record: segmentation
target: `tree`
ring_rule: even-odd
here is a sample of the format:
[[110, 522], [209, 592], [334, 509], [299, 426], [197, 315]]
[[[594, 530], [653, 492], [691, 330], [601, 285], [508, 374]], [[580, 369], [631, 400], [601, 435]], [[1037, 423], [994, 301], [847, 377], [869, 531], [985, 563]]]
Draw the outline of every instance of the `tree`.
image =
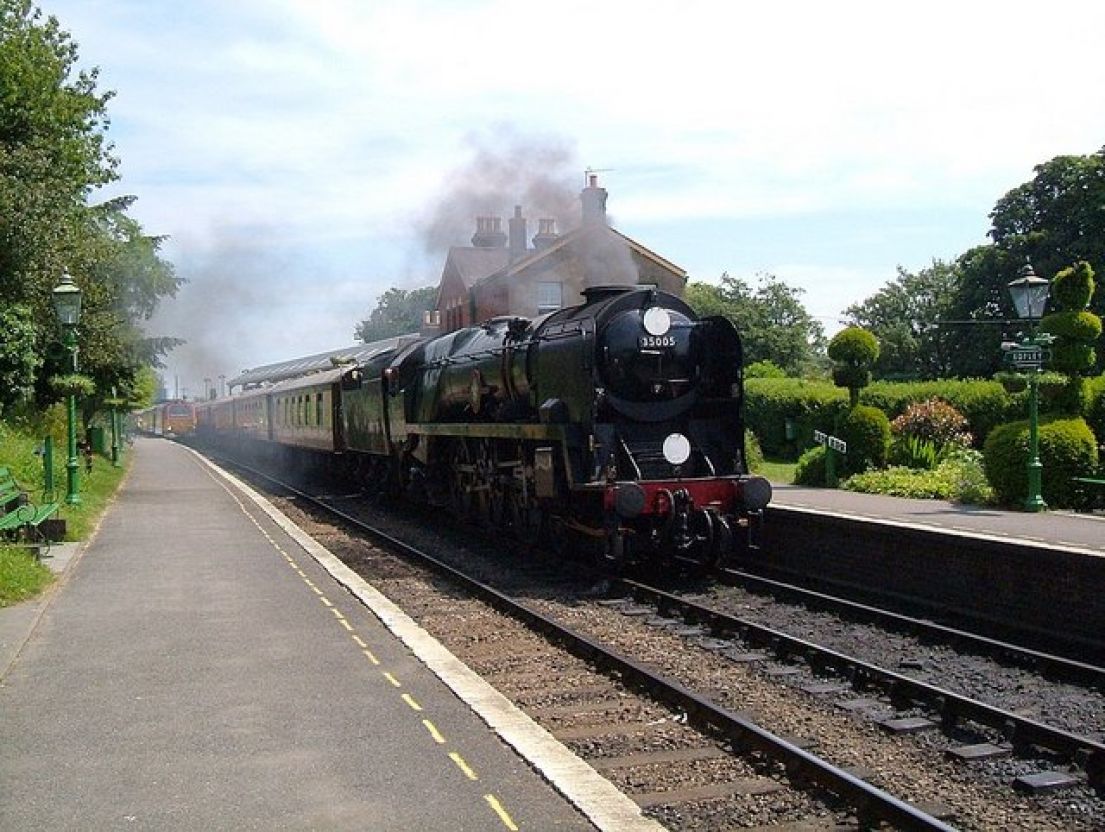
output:
[[[1083, 259], [1099, 274], [1105, 266], [1105, 148], [1089, 156], [1058, 156], [1035, 167], [1033, 179], [1011, 190], [998, 200], [990, 215], [992, 244], [974, 247], [956, 261], [961, 277], [948, 317], [992, 323], [1005, 318], [1008, 331], [1019, 327], [1006, 287], [1028, 257], [1039, 274], [1053, 274]], [[986, 376], [1000, 369], [1000, 344], [1003, 332], [998, 326], [955, 326], [951, 340], [953, 369], [957, 376]], [[1098, 293], [1089, 309], [1099, 316], [1105, 313], [1105, 293]], [[1097, 356], [1100, 369], [1102, 356]]]
[[934, 259], [932, 266], [913, 273], [899, 267], [898, 276], [861, 303], [850, 306], [845, 311], [849, 323], [867, 329], [877, 337], [881, 350], [872, 371], [877, 377], [936, 379], [949, 375], [953, 368], [952, 332], [940, 322], [949, 319], [960, 279], [960, 270], [953, 264]]
[[[108, 123], [106, 105], [114, 93], [97, 91], [97, 70], [77, 72], [78, 48], [54, 17], [46, 17], [27, 0], [0, 0], [0, 206], [0, 307], [21, 308], [20, 319], [31, 330], [35, 359], [19, 362], [19, 382], [4, 389], [23, 391], [34, 388], [41, 404], [58, 397], [46, 380], [67, 371], [64, 358], [47, 344], [58, 337], [50, 295], [62, 272], [69, 271], [82, 289], [84, 310], [79, 331], [82, 370], [93, 377], [102, 398], [113, 384], [123, 388], [141, 366], [155, 362], [175, 343], [173, 339], [144, 338], [137, 324], [150, 315], [161, 298], [173, 295], [181, 282], [157, 252], [162, 239], [144, 236], [138, 223], [125, 215], [134, 197], [123, 197], [98, 206], [87, 203], [92, 190], [113, 180], [117, 163], [105, 134]], [[15, 355], [26, 346], [26, 328], [0, 327], [0, 354]]]
[[417, 333], [422, 323], [422, 313], [433, 308], [437, 293], [436, 285], [412, 290], [407, 290], [395, 287], [388, 289], [377, 299], [377, 305], [372, 311], [367, 319], [359, 322], [353, 336], [366, 343], [408, 333]]
[[745, 365], [761, 361], [771, 361], [792, 375], [798, 375], [805, 371], [824, 348], [824, 338], [822, 326], [809, 315], [801, 301], [802, 289], [791, 287], [774, 275], [761, 274], [755, 291], [745, 281], [723, 272], [718, 285], [696, 282], [688, 284], [684, 298], [701, 316], [722, 315], [730, 319], [741, 334]]

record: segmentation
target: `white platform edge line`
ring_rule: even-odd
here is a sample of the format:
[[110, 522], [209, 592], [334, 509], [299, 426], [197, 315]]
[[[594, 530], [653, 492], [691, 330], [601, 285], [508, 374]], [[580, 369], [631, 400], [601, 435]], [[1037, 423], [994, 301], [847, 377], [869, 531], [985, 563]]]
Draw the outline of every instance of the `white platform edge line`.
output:
[[861, 514], [821, 509], [815, 507], [783, 503], [771, 503], [772, 506], [789, 511], [847, 520], [857, 520], [899, 528], [934, 532], [956, 537], [976, 539], [1007, 544], [1013, 543], [1033, 548], [1099, 557], [1105, 557], [1105, 551], [1086, 548], [1081, 546], [1065, 545], [1055, 542], [1042, 542], [1013, 535], [994, 534], [978, 531], [964, 531], [940, 525], [915, 522], [910, 522]]
[[639, 806], [473, 671], [391, 601], [295, 524], [260, 494], [189, 447], [195, 456], [248, 497], [334, 578], [354, 595], [427, 667], [509, 745], [600, 830], [612, 832], [662, 832], [664, 826], [642, 815]]

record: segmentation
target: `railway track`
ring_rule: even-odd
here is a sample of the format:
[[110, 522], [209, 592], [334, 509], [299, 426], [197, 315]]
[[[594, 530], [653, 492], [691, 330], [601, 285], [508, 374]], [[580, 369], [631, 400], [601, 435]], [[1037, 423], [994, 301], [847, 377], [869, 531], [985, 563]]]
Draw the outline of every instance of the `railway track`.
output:
[[[401, 602], [434, 633], [453, 638], [448, 646], [656, 816], [674, 828], [694, 828], [712, 822], [686, 804], [716, 807], [743, 800], [765, 807], [789, 804], [791, 816], [818, 818], [816, 828], [864, 827], [883, 822], [902, 829], [948, 829], [953, 815], [941, 791], [911, 803], [870, 781], [893, 782], [894, 777], [834, 762], [814, 752], [818, 744], [799, 734], [768, 730], [724, 692], [701, 687], [657, 668], [659, 662], [635, 651], [641, 635], [623, 635], [621, 649], [578, 625], [597, 609], [656, 633], [689, 651], [706, 641], [710, 662], [725, 665], [724, 651], [749, 653], [757, 648], [748, 642], [738, 650], [724, 642], [735, 633], [752, 633], [746, 622], [712, 616], [705, 609], [644, 584], [625, 582], [623, 598], [591, 599], [579, 588], [587, 583], [553, 570], [551, 580], [569, 583], [577, 600], [560, 615], [549, 614], [550, 604], [533, 587], [551, 579], [548, 570], [512, 571], [512, 577], [496, 587], [373, 527], [356, 514], [255, 472], [291, 495], [300, 507], [322, 512], [390, 550], [400, 552], [487, 605], [572, 652], [576, 666], [520, 635], [505, 637], [502, 619], [485, 626], [476, 612], [461, 625], [444, 609], [440, 594], [421, 602], [414, 596]], [[1068, 758], [1096, 772], [1102, 749], [1077, 737], [1062, 738], [1013, 714], [1012, 721], [974, 711], [975, 705], [880, 674], [856, 661], [767, 633], [762, 646], [773, 656], [797, 656], [860, 687], [883, 684], [896, 701], [935, 703], [945, 727], [964, 721], [980, 721], [1010, 732], [1011, 745], [1053, 743]], [[954, 817], [970, 828], [1007, 828], [1001, 806]], [[396, 567], [379, 565], [390, 557], [373, 551], [372, 556], [359, 555], [374, 582], [387, 581]], [[671, 771], [680, 766], [698, 767], [676, 788], [670, 788]], [[666, 769], [668, 788], [650, 788], [647, 772]], [[1065, 828], [1046, 819], [1020, 828]], [[559, 670], [563, 682], [550, 681], [550, 670]], [[662, 628], [646, 618], [665, 618]], [[1069, 828], [1095, 828], [1075, 822]], [[762, 817], [777, 819], [768, 808]], [[542, 669], [526, 675], [525, 667]]]
[[[1005, 754], [1017, 748], [1044, 749], [1055, 753], [1061, 762], [1076, 767], [1080, 772], [1043, 772], [1018, 779], [1016, 785], [1030, 790], [1035, 783], [1078, 782], [1083, 772], [1094, 787], [1105, 785], [1105, 745], [1092, 738], [1062, 730], [1024, 716], [840, 652], [812, 642], [635, 581], [621, 580], [618, 584], [628, 597], [651, 604], [660, 616], [677, 616], [682, 623], [702, 626], [713, 642], [712, 649], [742, 652], [748, 648], [768, 650], [778, 660], [796, 659], [807, 663], [817, 675], [846, 679], [855, 690], [878, 690], [904, 711], [920, 705], [930, 711], [932, 718], [899, 716], [882, 720], [889, 730], [919, 731], [939, 725], [949, 734], [963, 721], [999, 730], [1009, 747], [987, 743], [964, 744], [949, 751], [952, 755], [965, 760]], [[1041, 654], [1000, 644], [1001, 653], [1025, 663], [1038, 661]], [[1080, 677], [1100, 678], [1101, 669], [1081, 664], [1072, 670]], [[1065, 660], [1047, 656], [1047, 667], [1071, 670]], [[999, 643], [987, 642], [987, 649], [998, 649]], [[640, 610], [630, 607], [628, 611], [636, 613]]]
[[825, 610], [857, 620], [878, 622], [881, 626], [897, 628], [919, 637], [954, 645], [959, 649], [968, 650], [1038, 671], [1056, 679], [1105, 690], [1105, 668], [1059, 655], [1055, 652], [1046, 652], [886, 609], [813, 590], [799, 585], [736, 569], [719, 569], [716, 574], [717, 579], [729, 585], [744, 587], [754, 592], [763, 592], [801, 604], [807, 608]]

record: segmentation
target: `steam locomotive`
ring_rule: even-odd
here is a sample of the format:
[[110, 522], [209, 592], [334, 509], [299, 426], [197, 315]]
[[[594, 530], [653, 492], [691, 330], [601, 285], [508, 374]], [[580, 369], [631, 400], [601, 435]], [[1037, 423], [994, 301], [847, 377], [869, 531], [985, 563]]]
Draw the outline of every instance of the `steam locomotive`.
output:
[[744, 446], [741, 340], [734, 326], [724, 317], [700, 317], [678, 297], [647, 286], [587, 288], [583, 303], [536, 318], [503, 317], [432, 339], [395, 339], [355, 366], [342, 366], [197, 406], [197, 435], [276, 462], [323, 462], [372, 487], [405, 494], [527, 540], [547, 533], [560, 540], [570, 532], [616, 565], [675, 559], [703, 566], [758, 543], [763, 510], [772, 497], [769, 482], [749, 473]]

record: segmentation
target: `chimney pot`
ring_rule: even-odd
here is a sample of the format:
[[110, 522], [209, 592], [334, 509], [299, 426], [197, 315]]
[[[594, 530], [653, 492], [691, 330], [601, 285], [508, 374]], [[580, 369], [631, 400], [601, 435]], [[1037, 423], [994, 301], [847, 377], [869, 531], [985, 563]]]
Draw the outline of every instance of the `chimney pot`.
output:
[[512, 262], [524, 256], [527, 250], [526, 239], [526, 221], [522, 214], [521, 205], [515, 205], [514, 214], [508, 221], [509, 233], [509, 258]]
[[606, 224], [606, 202], [608, 194], [606, 190], [597, 186], [597, 175], [590, 173], [589, 178], [590, 185], [581, 191], [582, 219], [584, 225]]
[[538, 232], [534, 237], [532, 241], [535, 249], [542, 250], [551, 245], [557, 238], [555, 219], [549, 218], [542, 218], [538, 220]]
[[482, 216], [476, 218], [476, 232], [471, 239], [472, 246], [480, 248], [501, 248], [507, 243], [507, 235], [502, 230], [501, 217]]

